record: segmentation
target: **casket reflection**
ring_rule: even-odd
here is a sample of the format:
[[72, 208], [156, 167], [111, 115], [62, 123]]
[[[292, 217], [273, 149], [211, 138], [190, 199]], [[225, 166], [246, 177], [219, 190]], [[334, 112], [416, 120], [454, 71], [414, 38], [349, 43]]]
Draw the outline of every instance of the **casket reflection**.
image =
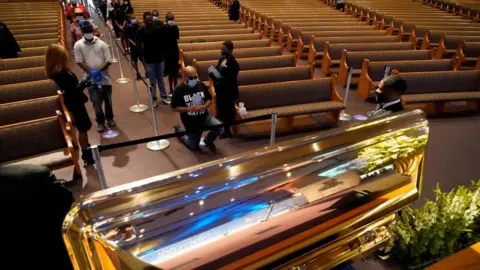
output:
[[327, 131], [212, 162], [112, 188], [86, 196], [73, 207], [64, 223], [64, 239], [76, 269], [327, 269], [367, 251], [377, 248], [386, 243], [390, 237], [388, 226], [397, 211], [413, 202], [419, 195], [421, 187], [421, 171], [429, 132], [428, 123], [423, 113], [418, 110], [393, 115], [359, 124]]

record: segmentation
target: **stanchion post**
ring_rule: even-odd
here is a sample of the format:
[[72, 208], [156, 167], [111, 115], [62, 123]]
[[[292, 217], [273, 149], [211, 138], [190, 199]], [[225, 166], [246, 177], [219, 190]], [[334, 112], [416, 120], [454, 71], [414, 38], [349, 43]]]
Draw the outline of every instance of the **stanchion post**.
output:
[[112, 63], [118, 63], [118, 59], [116, 58], [115, 53], [113, 42], [112, 35], [110, 28], [109, 28], [107, 24], [107, 30], [109, 34], [109, 36], [111, 52], [112, 57], [111, 58]]
[[[343, 103], [346, 109], [347, 105], [348, 99], [348, 98], [350, 90], [351, 82], [353, 74], [353, 69], [350, 67], [348, 71], [348, 75], [347, 84], [345, 91], [345, 93]], [[339, 119], [342, 121], [350, 121], [352, 118], [352, 116], [346, 113], [344, 108], [340, 114], [340, 115]]]
[[130, 67], [133, 85], [134, 87], [134, 94], [136, 102], [136, 104], [130, 107], [130, 111], [133, 112], [138, 113], [146, 111], [148, 108], [148, 106], [143, 104], [140, 104], [139, 101], [139, 97], [137, 85], [135, 78], [135, 73], [132, 61], [134, 60], [131, 60], [130, 63]]
[[273, 146], [275, 143], [276, 130], [277, 116], [278, 116], [276, 112], [272, 112], [271, 115], [271, 129], [270, 142], [270, 146]]
[[98, 174], [98, 178], [101, 186], [101, 189], [105, 189], [108, 188], [103, 168], [101, 161], [101, 157], [98, 145], [94, 145], [90, 147], [91, 152], [92, 150], [92, 155], [95, 162], [95, 166]]
[[[161, 140], [153, 141], [147, 143], [147, 148], [152, 151], [157, 151], [165, 149], [170, 145], [169, 141], [165, 139]], [[152, 94], [149, 87], [147, 87], [147, 89], [150, 101], [150, 106], [152, 114], [152, 119], [154, 128], [154, 132], [155, 136], [158, 136], [158, 129], [156, 116]]]
[[123, 71], [121, 63], [121, 58], [118, 51], [118, 45], [116, 41], [115, 44], [115, 49], [117, 53], [119, 68], [121, 77], [115, 81], [120, 84], [125, 84], [130, 82], [130, 79], [124, 77]]

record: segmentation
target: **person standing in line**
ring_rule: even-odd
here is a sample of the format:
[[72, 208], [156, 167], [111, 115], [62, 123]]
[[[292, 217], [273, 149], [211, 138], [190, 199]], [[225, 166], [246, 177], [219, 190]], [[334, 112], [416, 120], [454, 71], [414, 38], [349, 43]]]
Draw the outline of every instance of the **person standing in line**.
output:
[[77, 3], [77, 1], [76, 0], [72, 0], [66, 7], [65, 15], [71, 23], [74, 15], [74, 11], [76, 8], [80, 8], [85, 15], [84, 15], [86, 19], [90, 18], [90, 15], [87, 8], [81, 3]]
[[111, 23], [113, 27], [116, 37], [116, 38], [121, 40], [122, 47], [125, 52], [128, 53], [128, 45], [126, 42], [124, 30], [126, 23], [127, 18], [125, 13], [123, 11], [118, 2], [112, 2], [112, 4], [114, 8], [112, 12], [110, 14]]
[[238, 0], [233, 0], [229, 7], [229, 20], [238, 21], [240, 16], [240, 4]]
[[221, 52], [221, 56], [217, 63], [216, 67], [209, 67], [209, 73], [214, 82], [216, 96], [217, 116], [225, 125], [224, 131], [220, 138], [223, 139], [232, 137], [230, 129], [230, 125], [234, 118], [236, 113], [235, 103], [238, 97], [238, 84], [237, 79], [240, 69], [239, 65], [233, 54], [234, 44], [230, 41], [225, 41], [222, 46]]
[[90, 146], [87, 132], [91, 129], [92, 123], [85, 107], [85, 103], [88, 102], [88, 98], [83, 92], [86, 87], [86, 83], [82, 81], [80, 84], [76, 75], [68, 68], [69, 60], [67, 50], [62, 46], [57, 44], [53, 44], [48, 46], [45, 58], [45, 70], [48, 78], [54, 81], [61, 90], [64, 96], [65, 104], [68, 110], [73, 116], [78, 133], [78, 139], [82, 154], [81, 158], [86, 166], [94, 163], [92, 152], [88, 149]]
[[[75, 8], [74, 13], [75, 17], [72, 17], [72, 22], [70, 25], [70, 31], [72, 39], [72, 48], [76, 41], [83, 39], [83, 33], [80, 28], [80, 22], [86, 19], [83, 12], [80, 8]], [[91, 22], [94, 33], [95, 36], [100, 37], [100, 31], [99, 31], [97, 26], [91, 21], [89, 22]]]
[[150, 90], [155, 107], [156, 105], [157, 98], [156, 89], [156, 85], [158, 85], [163, 104], [169, 105], [170, 103], [167, 93], [165, 89], [164, 76], [164, 27], [154, 23], [152, 14], [149, 11], [144, 14], [144, 19], [145, 25], [137, 32], [137, 46], [142, 52], [146, 67], [147, 76], [150, 82]]
[[165, 75], [169, 75], [168, 76], [170, 91], [169, 96], [172, 97], [173, 91], [177, 85], [177, 81], [179, 66], [179, 50], [178, 46], [179, 32], [179, 28], [175, 24], [174, 19], [174, 15], [169, 12], [166, 14], [165, 35], [165, 71]]
[[344, 11], [344, 9], [345, 5], [344, 0], [336, 0], [336, 9], [339, 10]]
[[388, 115], [394, 113], [399, 112], [405, 110], [401, 102], [401, 97], [407, 89], [407, 83], [401, 76], [397, 75], [391, 75], [380, 81], [378, 89], [375, 92], [376, 98], [376, 102], [380, 105], [380, 109], [376, 110], [372, 115], [372, 118], [375, 118]]
[[127, 15], [129, 16], [128, 22], [125, 28], [125, 32], [127, 41], [129, 43], [130, 49], [131, 61], [136, 71], [136, 79], [139, 80], [141, 79], [141, 76], [138, 71], [138, 59], [139, 61], [138, 53], [138, 49], [136, 45], [136, 39], [137, 33], [139, 29], [138, 23], [134, 15], [132, 14]]
[[121, 6], [121, 8], [124, 13], [124, 14], [129, 15], [129, 14], [133, 14], [134, 10], [134, 9], [131, 4], [128, 0], [124, 0]]
[[15, 38], [11, 32], [8, 28], [6, 24], [1, 21], [0, 22], [0, 41], [1, 39], [0, 46], [0, 64], [2, 64], [2, 59], [17, 58], [21, 56], [21, 50]]
[[160, 19], [159, 17], [159, 13], [158, 10], [153, 10], [151, 14], [152, 14], [154, 23], [156, 26], [161, 25], [163, 25], [163, 23]]
[[[181, 120], [185, 128], [184, 129], [177, 125], [173, 126], [176, 133], [185, 131], [188, 133], [180, 138], [181, 140], [191, 151], [200, 151], [199, 145], [204, 127], [209, 127], [222, 124], [222, 123], [209, 113], [207, 109], [211, 104], [212, 98], [207, 87], [204, 83], [198, 81], [196, 69], [191, 66], [187, 66], [184, 71], [183, 78], [184, 83], [177, 86], [174, 91], [171, 106], [173, 111], [180, 113]], [[216, 153], [216, 147], [214, 143], [215, 139], [222, 133], [222, 128], [218, 128], [210, 131], [204, 140], [204, 142], [207, 148], [214, 153]]]
[[[74, 53], [77, 64], [81, 67], [84, 72], [84, 77], [91, 76], [95, 82], [90, 86], [88, 87], [90, 99], [92, 102], [95, 112], [97, 124], [97, 132], [101, 133], [105, 131], [106, 128], [105, 123], [111, 128], [116, 126], [114, 119], [112, 104], [112, 87], [111, 78], [109, 74], [108, 69], [111, 64], [111, 60], [108, 45], [100, 39], [93, 35], [93, 29], [90, 22], [85, 20], [80, 23], [81, 28], [85, 37], [74, 45]], [[103, 111], [102, 106], [105, 102], [105, 114]]]

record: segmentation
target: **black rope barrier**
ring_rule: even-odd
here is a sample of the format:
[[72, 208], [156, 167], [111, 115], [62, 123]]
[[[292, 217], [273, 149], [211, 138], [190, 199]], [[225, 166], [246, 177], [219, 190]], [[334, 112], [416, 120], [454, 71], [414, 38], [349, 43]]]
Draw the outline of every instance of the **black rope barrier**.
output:
[[[134, 140], [123, 142], [105, 145], [99, 145], [98, 147], [100, 152], [113, 149], [130, 146], [140, 144], [147, 143], [151, 141], [154, 141], [182, 136], [188, 134], [185, 130], [184, 132], [179, 132], [150, 137]], [[232, 126], [237, 125], [249, 122], [271, 119], [271, 114], [267, 114], [269, 115], [264, 115], [236, 121], [233, 122], [229, 125]], [[202, 129], [202, 132], [224, 127], [226, 124], [219, 124]]]

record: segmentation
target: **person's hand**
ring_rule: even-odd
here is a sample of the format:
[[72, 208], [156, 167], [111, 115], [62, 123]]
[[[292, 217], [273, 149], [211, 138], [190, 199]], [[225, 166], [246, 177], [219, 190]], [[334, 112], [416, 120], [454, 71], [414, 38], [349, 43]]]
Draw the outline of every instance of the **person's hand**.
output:
[[21, 51], [17, 51], [17, 56], [20, 57], [21, 57], [22, 53]]
[[189, 107], [191, 112], [196, 112], [204, 110], [204, 107], [202, 106], [194, 105], [196, 106]]
[[97, 69], [95, 69], [91, 71], [90, 72], [89, 74], [90, 76], [95, 78], [96, 77], [101, 76], [101, 71]]

